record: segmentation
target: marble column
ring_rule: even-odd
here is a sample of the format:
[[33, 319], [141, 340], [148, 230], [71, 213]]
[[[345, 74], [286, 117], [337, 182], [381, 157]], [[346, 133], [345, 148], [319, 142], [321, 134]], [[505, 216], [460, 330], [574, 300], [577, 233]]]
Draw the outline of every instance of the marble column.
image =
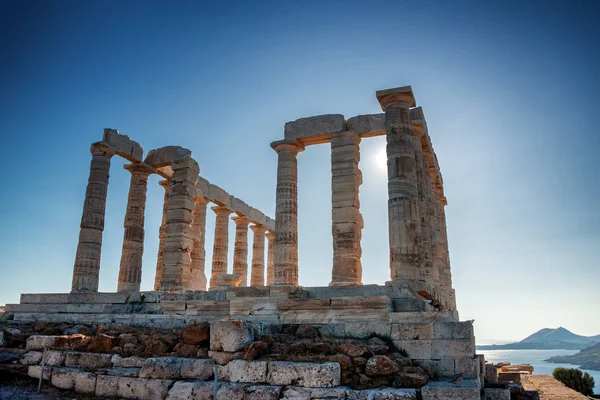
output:
[[278, 154], [277, 186], [276, 193], [276, 211], [274, 257], [274, 285], [298, 285], [298, 225], [297, 154], [305, 149], [300, 143], [281, 141], [270, 144]]
[[421, 262], [420, 247], [421, 227], [418, 206], [418, 187], [414, 140], [409, 117], [409, 108], [414, 105], [414, 98], [410, 87], [402, 87], [393, 89], [378, 91], [377, 97], [385, 113], [385, 120], [387, 147], [388, 185], [388, 212], [390, 259], [390, 275], [392, 280], [416, 282], [418, 275], [418, 269]]
[[207, 206], [209, 202], [203, 195], [201, 191], [198, 191], [196, 198], [192, 225], [191, 225], [195, 233], [194, 244], [191, 254], [191, 277], [189, 289], [192, 290], [206, 290], [207, 284], [207, 278], [205, 272], [205, 261], [206, 257], [205, 244], [205, 233]]
[[210, 281], [210, 287], [212, 288], [218, 285], [218, 277], [223, 274], [227, 274], [228, 256], [228, 238], [229, 216], [233, 211], [224, 206], [216, 206], [210, 208], [216, 213], [216, 223], [214, 237], [213, 255], [212, 262], [212, 267]]
[[174, 161], [172, 165], [173, 173], [170, 180], [168, 206], [165, 232], [166, 236], [164, 245], [163, 266], [161, 286], [161, 290], [172, 290], [179, 291], [189, 289], [191, 277], [191, 251], [193, 250], [196, 234], [191, 226], [197, 190], [196, 183], [199, 177], [199, 167], [196, 161], [190, 157], [184, 157]]
[[363, 221], [360, 211], [359, 192], [359, 187], [362, 182], [362, 174], [358, 166], [360, 158], [359, 144], [361, 139], [356, 132], [341, 132], [332, 134], [331, 141], [332, 200], [332, 221], [333, 257], [332, 280], [328, 286], [351, 286], [362, 285], [361, 244]]
[[250, 286], [254, 287], [261, 286], [265, 286], [264, 261], [265, 235], [266, 229], [263, 225], [253, 225], [249, 227], [254, 232], [253, 239], [252, 268], [251, 273], [251, 282]]
[[164, 252], [164, 247], [166, 235], [166, 225], [168, 205], [169, 191], [169, 180], [163, 180], [159, 181], [159, 185], [163, 187], [165, 190], [163, 205], [163, 211], [161, 225], [159, 229], [159, 243], [157, 259], [156, 273], [155, 277], [154, 290], [156, 291], [160, 290], [162, 279], [163, 264]]
[[126, 211], [124, 225], [124, 235], [117, 290], [119, 292], [139, 292], [140, 288], [142, 273], [142, 261], [144, 245], [144, 225], [148, 177], [155, 170], [148, 165], [141, 163], [135, 163], [124, 166], [131, 173], [130, 186]]
[[269, 230], [266, 234], [266, 237], [268, 241], [267, 249], [267, 285], [269, 286], [274, 284], [274, 245], [275, 233]]
[[110, 159], [115, 154], [113, 150], [101, 142], [91, 145], [92, 159], [80, 227], [80, 231], [73, 272], [72, 287], [72, 292], [97, 292], [100, 265], [103, 229], [104, 225], [107, 191], [109, 179]]
[[250, 221], [246, 216], [236, 216], [232, 218], [236, 225], [234, 248], [233, 275], [234, 274], [240, 275], [241, 281], [238, 287], [247, 287], [248, 285], [248, 228]]

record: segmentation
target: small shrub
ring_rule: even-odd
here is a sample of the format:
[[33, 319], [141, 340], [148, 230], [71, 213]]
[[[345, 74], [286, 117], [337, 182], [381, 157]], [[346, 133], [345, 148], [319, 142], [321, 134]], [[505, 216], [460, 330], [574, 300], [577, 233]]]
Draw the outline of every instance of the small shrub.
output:
[[587, 373], [582, 373], [580, 369], [558, 368], [553, 371], [553, 377], [564, 384], [568, 387], [581, 393], [585, 395], [589, 396], [593, 394], [593, 389], [595, 385], [594, 379]]

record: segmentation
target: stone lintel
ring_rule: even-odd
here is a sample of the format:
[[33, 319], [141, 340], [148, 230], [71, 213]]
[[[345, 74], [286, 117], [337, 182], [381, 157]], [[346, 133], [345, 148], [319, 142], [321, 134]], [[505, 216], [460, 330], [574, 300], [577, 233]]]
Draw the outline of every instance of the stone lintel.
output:
[[384, 112], [379, 114], [373, 114], [361, 115], [351, 118], [346, 121], [347, 130], [358, 133], [362, 138], [367, 137], [382, 136], [386, 134], [385, 121], [385, 116]]
[[154, 149], [149, 152], [144, 160], [145, 163], [157, 168], [168, 166], [172, 165], [175, 160], [186, 157], [190, 157], [192, 153], [190, 150], [179, 146], [167, 146], [156, 149]]
[[128, 164], [124, 165], [124, 169], [125, 169], [132, 173], [136, 171], [145, 172], [149, 174], [157, 173], [157, 170], [151, 166], [142, 162], [138, 162], [140, 163], [136, 163]]
[[384, 112], [386, 107], [388, 103], [399, 102], [407, 103], [409, 107], [415, 107], [416, 105], [415, 98], [411, 86], [404, 86], [395, 88], [380, 90], [376, 92], [376, 96], [381, 106]]
[[344, 116], [340, 114], [328, 114], [317, 116], [302, 118], [286, 123], [284, 137], [287, 140], [297, 140], [305, 145], [309, 145], [323, 143], [327, 143], [330, 139], [331, 133], [344, 131], [346, 126]]
[[130, 139], [129, 136], [120, 134], [116, 129], [104, 128], [103, 141], [116, 152], [115, 153], [132, 162], [141, 162], [143, 157], [143, 149], [140, 144]]

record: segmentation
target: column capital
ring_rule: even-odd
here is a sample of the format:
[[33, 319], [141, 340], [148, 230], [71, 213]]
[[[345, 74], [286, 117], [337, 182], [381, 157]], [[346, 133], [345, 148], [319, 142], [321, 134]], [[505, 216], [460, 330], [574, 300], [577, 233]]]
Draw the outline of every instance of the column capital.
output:
[[275, 236], [275, 232], [271, 230], [268, 230], [265, 235], [268, 240], [274, 240]]
[[124, 165], [124, 169], [128, 170], [131, 174], [138, 173], [148, 175], [155, 173], [156, 173], [156, 169], [147, 164], [140, 162], [141, 163], [136, 163], [128, 164]]
[[218, 215], [228, 215], [234, 212], [227, 207], [223, 205], [217, 205], [210, 208]]
[[246, 216], [240, 215], [236, 215], [231, 218], [236, 224], [237, 225], [249, 224], [250, 222], [250, 218], [249, 220]]
[[266, 232], [267, 228], [264, 226], [259, 224], [255, 224], [250, 226], [250, 228], [255, 234], [259, 233], [258, 234]]
[[168, 190], [170, 184], [170, 180], [162, 180], [158, 182], [160, 186], [161, 186], [166, 190]]
[[285, 151], [294, 152], [292, 153], [296, 154], [305, 150], [305, 146], [296, 140], [280, 140], [271, 143], [271, 147], [278, 153]]
[[397, 103], [403, 105], [407, 108], [414, 107], [416, 104], [414, 96], [412, 90], [411, 86], [404, 86], [395, 88], [380, 90], [376, 92], [376, 96], [381, 106], [383, 111], [385, 111], [386, 107], [391, 104]]
[[93, 156], [106, 156], [110, 158], [116, 154], [115, 150], [106, 143], [104, 142], [96, 142], [91, 145], [90, 151]]
[[203, 191], [199, 189], [197, 189], [196, 192], [195, 203], [196, 205], [203, 204], [208, 204], [210, 201], [204, 195]]

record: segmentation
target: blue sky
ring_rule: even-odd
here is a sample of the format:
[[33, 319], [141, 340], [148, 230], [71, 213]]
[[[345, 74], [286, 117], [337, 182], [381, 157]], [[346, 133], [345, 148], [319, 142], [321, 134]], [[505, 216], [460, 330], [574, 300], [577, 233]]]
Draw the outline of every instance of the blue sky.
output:
[[[139, 141], [146, 151], [168, 144], [190, 148], [201, 166], [201, 175], [273, 217], [275, 208], [276, 156], [268, 143], [282, 138], [285, 121], [332, 112], [351, 116], [380, 112], [375, 90], [412, 84], [418, 105], [422, 105], [444, 176], [452, 273], [462, 319], [475, 319], [477, 340], [520, 339], [540, 328], [564, 326], [583, 335], [599, 334], [598, 303], [600, 228], [597, 112], [600, 108], [599, 4], [591, 1], [576, 1], [271, 2], [9, 1], [0, 2], [0, 112], [1, 156], [5, 173], [0, 199], [0, 304], [17, 302], [21, 292], [65, 292], [69, 290], [89, 163], [89, 144], [101, 139], [103, 127], [115, 128]], [[299, 155], [300, 283], [306, 286], [326, 285], [330, 281], [331, 253], [329, 146], [320, 144]], [[385, 138], [370, 138], [361, 142], [361, 210], [364, 216], [363, 249], [364, 283], [381, 283], [389, 279], [385, 172], [376, 160], [385, 147]], [[100, 284], [101, 291], [115, 291], [129, 178], [122, 159], [112, 159]], [[142, 290], [152, 289], [163, 193], [153, 176], [149, 183]], [[207, 270], [210, 264], [214, 218], [207, 214]]]

